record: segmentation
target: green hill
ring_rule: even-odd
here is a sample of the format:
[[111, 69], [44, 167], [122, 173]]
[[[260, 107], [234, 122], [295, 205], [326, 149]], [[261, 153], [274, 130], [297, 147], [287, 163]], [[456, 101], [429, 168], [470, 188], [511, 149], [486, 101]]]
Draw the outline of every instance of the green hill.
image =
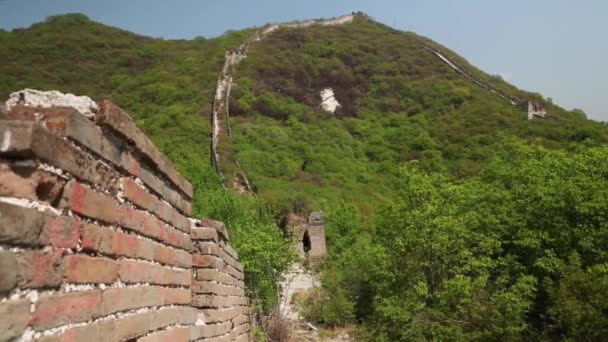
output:
[[[600, 340], [608, 334], [608, 309], [605, 298], [608, 288], [608, 132], [605, 124], [588, 120], [581, 112], [564, 110], [539, 94], [524, 91], [478, 69], [446, 47], [410, 32], [399, 32], [358, 13], [353, 22], [334, 26], [281, 27], [249, 45], [247, 56], [236, 68], [230, 102], [232, 137], [219, 151], [239, 161], [258, 196], [242, 196], [225, 190], [210, 164], [210, 120], [216, 84], [223, 66], [225, 50], [237, 50], [257, 29], [229, 32], [215, 39], [169, 40], [145, 37], [97, 23], [77, 14], [52, 17], [27, 29], [0, 32], [0, 98], [22, 88], [52, 89], [111, 100], [127, 110], [158, 147], [174, 161], [178, 170], [195, 185], [194, 214], [225, 221], [245, 268], [247, 285], [258, 310], [267, 314], [277, 303], [277, 280], [293, 259], [290, 241], [284, 239], [276, 222], [288, 211], [324, 210], [329, 254], [319, 270], [323, 286], [302, 300], [306, 319], [325, 326], [356, 325], [358, 338], [379, 341], [446, 340]], [[509, 98], [540, 103], [548, 110], [549, 118], [529, 120], [524, 110], [474, 82], [471, 77]], [[334, 114], [321, 109], [320, 91], [331, 87], [340, 106]], [[463, 71], [457, 72], [428, 49], [445, 56]]]
[[[551, 148], [568, 148], [572, 142], [587, 138], [594, 144], [608, 141], [606, 127], [553, 105], [539, 95], [522, 91], [469, 65], [465, 60], [435, 43], [411, 33], [403, 33], [358, 16], [354, 23], [335, 26], [318, 26], [307, 28], [280, 28], [261, 41], [251, 45], [246, 59], [239, 65], [231, 98], [231, 112], [234, 135], [232, 149], [260, 194], [274, 203], [280, 204], [306, 201], [310, 209], [323, 207], [326, 199], [332, 201], [341, 198], [371, 205], [394, 196], [393, 188], [399, 177], [398, 168], [401, 163], [417, 160], [428, 170], [446, 171], [459, 177], [477, 174], [481, 166], [493, 155], [494, 145], [507, 136], [513, 136]], [[463, 77], [424, 48], [420, 42], [434, 46], [478, 78], [513, 97], [542, 102], [553, 117], [549, 120], [528, 120], [522, 110]], [[320, 90], [331, 87], [341, 106], [334, 115], [320, 109]]]

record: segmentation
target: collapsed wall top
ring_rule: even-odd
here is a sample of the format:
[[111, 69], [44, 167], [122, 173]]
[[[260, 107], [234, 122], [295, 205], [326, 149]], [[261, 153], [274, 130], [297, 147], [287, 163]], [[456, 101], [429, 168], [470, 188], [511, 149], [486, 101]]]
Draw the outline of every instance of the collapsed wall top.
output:
[[[41, 91], [30, 89], [25, 89], [12, 93], [6, 104], [6, 112], [0, 116], [16, 116], [42, 122], [46, 128], [60, 131], [67, 136], [76, 140], [79, 136], [83, 145], [99, 153], [111, 161], [126, 169], [146, 183], [147, 176], [157, 170], [180, 192], [191, 200], [193, 193], [193, 186], [176, 171], [173, 165], [165, 155], [161, 153], [146, 135], [138, 129], [127, 113], [109, 101], [105, 100], [97, 104], [88, 97], [62, 93], [57, 91]], [[107, 139], [99, 128], [84, 117], [93, 120], [103, 128], [120, 137], [132, 146], [125, 146], [116, 141]], [[137, 154], [146, 162], [142, 164], [129, 157], [129, 154]], [[149, 185], [162, 194], [164, 190], [159, 186]]]

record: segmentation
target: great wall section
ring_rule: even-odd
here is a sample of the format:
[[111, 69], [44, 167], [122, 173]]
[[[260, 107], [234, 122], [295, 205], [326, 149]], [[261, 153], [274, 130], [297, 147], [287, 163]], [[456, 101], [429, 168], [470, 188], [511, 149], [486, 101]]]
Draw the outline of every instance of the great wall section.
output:
[[[303, 28], [315, 25], [329, 26], [349, 23], [354, 20], [354, 14], [351, 14], [325, 20], [317, 20], [295, 21], [286, 23], [274, 24], [268, 24], [258, 30], [244, 42], [240, 45], [238, 49], [226, 51], [224, 64], [217, 81], [214, 99], [212, 108], [211, 123], [212, 130], [211, 147], [211, 154], [212, 164], [219, 175], [231, 188], [241, 193], [247, 193], [254, 194], [250, 182], [235, 156], [228, 157], [227, 155], [222, 156], [220, 152], [222, 144], [227, 144], [232, 134], [232, 130], [230, 126], [229, 101], [230, 103], [230, 91], [233, 85], [233, 76], [240, 61], [247, 57], [248, 48], [253, 43], [261, 40], [280, 27]], [[228, 175], [221, 169], [226, 168], [234, 170], [234, 176]]]
[[39, 93], [28, 91], [11, 101], [5, 110], [0, 104], [0, 332], [0, 341], [101, 341], [251, 341], [251, 311], [245, 289], [243, 268], [234, 249], [230, 247], [228, 231], [222, 222], [191, 218], [193, 187], [177, 172], [169, 161], [133, 123], [128, 114], [108, 101], [98, 103], [85, 101], [85, 108], [76, 108], [67, 101], [48, 106], [36, 100]]
[[[315, 20], [296, 21], [284, 23], [268, 24], [259, 29], [236, 49], [226, 51], [224, 64], [217, 81], [211, 116], [212, 125], [211, 152], [211, 163], [224, 182], [234, 189], [241, 193], [254, 193], [250, 182], [235, 156], [221, 155], [220, 151], [222, 144], [226, 145], [232, 135], [232, 130], [230, 126], [230, 114], [229, 110], [230, 94], [236, 69], [241, 60], [247, 57], [248, 48], [252, 43], [257, 42], [281, 27], [296, 28], [305, 28], [315, 25], [330, 26], [352, 23], [356, 15], [361, 15], [369, 19], [367, 15], [359, 13], [353, 13], [326, 20], [321, 19]], [[443, 53], [414, 37], [407, 36], [434, 56], [468, 80], [507, 101], [513, 105], [518, 105], [520, 101], [500, 91], [476, 78], [464, 68], [448, 58]], [[222, 164], [233, 164], [227, 168], [233, 168], [234, 175], [227, 175], [232, 179], [226, 179], [226, 174], [222, 170]], [[394, 32], [403, 33], [403, 32], [390, 28]]]

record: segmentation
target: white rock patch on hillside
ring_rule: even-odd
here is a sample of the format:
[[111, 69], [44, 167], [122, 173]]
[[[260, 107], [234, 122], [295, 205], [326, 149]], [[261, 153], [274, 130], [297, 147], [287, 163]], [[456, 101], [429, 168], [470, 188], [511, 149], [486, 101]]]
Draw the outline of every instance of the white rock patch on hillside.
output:
[[321, 90], [320, 94], [321, 100], [321, 105], [323, 109], [329, 112], [333, 113], [335, 112], [337, 108], [341, 106], [340, 104], [335, 97], [334, 92], [332, 88], [326, 88], [322, 90]]
[[71, 93], [65, 94], [58, 91], [41, 91], [28, 88], [12, 93], [6, 103], [6, 107], [9, 111], [15, 106], [20, 104], [32, 107], [40, 107], [44, 108], [57, 107], [72, 107], [85, 116], [92, 117], [98, 109], [97, 104], [90, 98], [86, 96], [77, 96]]

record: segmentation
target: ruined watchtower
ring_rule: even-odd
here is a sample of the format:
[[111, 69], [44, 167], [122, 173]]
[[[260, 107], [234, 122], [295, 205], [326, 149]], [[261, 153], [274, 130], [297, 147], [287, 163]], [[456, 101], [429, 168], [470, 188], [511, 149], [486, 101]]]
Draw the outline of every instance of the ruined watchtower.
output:
[[522, 103], [522, 109], [528, 113], [528, 120], [531, 120], [536, 117], [540, 117], [545, 118], [546, 114], [546, 110], [542, 104], [530, 101], [529, 101]]
[[313, 212], [307, 217], [298, 215], [294, 215], [288, 218], [287, 224], [291, 227], [292, 233], [295, 240], [298, 254], [302, 257], [306, 257], [312, 259], [319, 259], [325, 257], [326, 253], [325, 228], [322, 212]]

